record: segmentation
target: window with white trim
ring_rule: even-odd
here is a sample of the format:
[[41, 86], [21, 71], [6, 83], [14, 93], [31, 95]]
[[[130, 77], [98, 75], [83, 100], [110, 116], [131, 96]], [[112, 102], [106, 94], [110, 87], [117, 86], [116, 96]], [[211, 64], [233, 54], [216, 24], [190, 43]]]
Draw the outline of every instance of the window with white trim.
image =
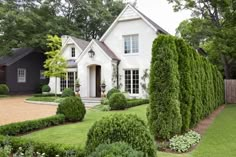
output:
[[125, 70], [125, 91], [131, 94], [139, 94], [139, 70]]
[[126, 35], [128, 36], [123, 36], [124, 40], [124, 52], [125, 54], [138, 53], [139, 51], [139, 36], [137, 35]]
[[44, 70], [40, 70], [40, 79], [42, 80], [46, 78], [44, 74]]
[[65, 75], [65, 77], [60, 78], [60, 88], [61, 92], [63, 92], [65, 88], [71, 88], [74, 92], [75, 90], [75, 83], [77, 79], [77, 72], [66, 72]]
[[17, 79], [18, 83], [25, 83], [26, 81], [26, 69], [20, 68], [18, 68], [17, 71]]
[[75, 48], [73, 46], [71, 49], [71, 57], [75, 57]]

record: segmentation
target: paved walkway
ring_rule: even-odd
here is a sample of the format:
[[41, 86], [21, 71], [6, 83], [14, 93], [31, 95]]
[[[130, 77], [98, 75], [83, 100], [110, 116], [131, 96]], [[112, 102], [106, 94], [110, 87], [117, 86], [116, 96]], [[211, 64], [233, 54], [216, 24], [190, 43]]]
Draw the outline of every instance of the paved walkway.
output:
[[35, 119], [42, 118], [53, 115], [55, 115], [57, 107], [58, 106], [44, 105], [40, 105], [25, 103], [24, 100], [30, 96], [16, 96], [14, 97], [0, 98], [0, 125], [6, 124], [14, 122], [18, 122], [27, 120], [31, 120]]

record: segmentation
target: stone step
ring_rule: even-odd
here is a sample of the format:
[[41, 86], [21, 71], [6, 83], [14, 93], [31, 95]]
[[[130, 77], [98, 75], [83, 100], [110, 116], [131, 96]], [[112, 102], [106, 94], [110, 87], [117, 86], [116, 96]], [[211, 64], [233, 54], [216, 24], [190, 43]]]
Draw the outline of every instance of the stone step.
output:
[[83, 103], [86, 105], [84, 106], [91, 107], [92, 107], [100, 104], [101, 102], [101, 98], [81, 98]]

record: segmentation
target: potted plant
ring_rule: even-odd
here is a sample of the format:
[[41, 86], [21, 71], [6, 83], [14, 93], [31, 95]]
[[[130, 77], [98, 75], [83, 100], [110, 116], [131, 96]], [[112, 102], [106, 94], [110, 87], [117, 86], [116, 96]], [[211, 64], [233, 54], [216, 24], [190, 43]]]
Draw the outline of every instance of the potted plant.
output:
[[103, 80], [101, 86], [100, 84], [102, 95], [103, 93], [103, 98], [105, 95], [106, 87], [105, 80]]

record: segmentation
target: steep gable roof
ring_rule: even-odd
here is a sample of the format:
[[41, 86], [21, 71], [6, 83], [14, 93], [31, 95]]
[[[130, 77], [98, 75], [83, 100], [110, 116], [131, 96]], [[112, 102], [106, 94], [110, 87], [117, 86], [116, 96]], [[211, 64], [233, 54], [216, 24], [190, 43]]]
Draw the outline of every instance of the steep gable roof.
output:
[[18, 61], [29, 54], [35, 52], [41, 52], [40, 50], [32, 48], [15, 48], [17, 49], [12, 49], [12, 53], [9, 55], [4, 56], [0, 57], [0, 65], [3, 65], [8, 66]]
[[[159, 33], [170, 34], [161, 27], [149, 18], [136, 8], [129, 4], [123, 9], [123, 10], [113, 23], [111, 25], [108, 29], [103, 35], [100, 40], [100, 41], [104, 41], [104, 40], [106, 37], [118, 23], [120, 21], [124, 21], [136, 19], [141, 19], [145, 22], [153, 29], [154, 29], [155, 32]], [[124, 16], [126, 16], [128, 15], [132, 16], [129, 18]], [[132, 12], [134, 13], [131, 13]]]
[[81, 39], [71, 36], [70, 36], [81, 49], [83, 50], [88, 46], [89, 42], [85, 40]]

